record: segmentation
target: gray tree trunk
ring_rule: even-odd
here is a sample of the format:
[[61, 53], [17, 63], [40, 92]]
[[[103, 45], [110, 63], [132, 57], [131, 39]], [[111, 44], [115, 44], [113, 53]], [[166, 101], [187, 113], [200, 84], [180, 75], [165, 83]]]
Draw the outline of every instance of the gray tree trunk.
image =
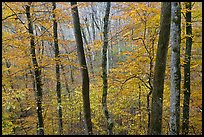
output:
[[103, 112], [105, 116], [107, 123], [107, 130], [109, 135], [112, 135], [113, 133], [112, 129], [113, 127], [113, 122], [107, 107], [107, 93], [108, 87], [107, 70], [107, 54], [108, 38], [108, 25], [110, 9], [111, 5], [110, 2], [107, 2], [107, 4], [104, 20], [104, 34], [103, 32], [104, 38], [103, 50], [102, 61], [102, 68], [103, 76], [102, 74], [103, 82], [103, 87], [102, 104]]
[[71, 2], [72, 9], [72, 13], [74, 28], [74, 33], [76, 41], [78, 57], [80, 65], [80, 69], [82, 77], [82, 87], [83, 105], [85, 121], [86, 134], [90, 134], [89, 135], [93, 134], [92, 131], [91, 113], [90, 105], [89, 90], [89, 79], [88, 70], [85, 57], [83, 45], [81, 30], [80, 25], [79, 15], [78, 13], [77, 2]]
[[192, 38], [192, 31], [191, 10], [191, 2], [187, 2], [185, 3], [187, 11], [186, 12], [186, 45], [185, 56], [184, 73], [184, 95], [183, 110], [182, 133], [182, 134], [186, 135], [188, 134], [189, 126], [189, 113], [190, 95], [190, 62], [191, 56]]
[[54, 40], [55, 52], [56, 68], [56, 87], [57, 99], [58, 105], [57, 103], [58, 119], [58, 134], [61, 135], [63, 131], [62, 113], [61, 98], [61, 90], [60, 75], [60, 67], [59, 52], [58, 39], [58, 35], [57, 28], [58, 24], [57, 24], [55, 15], [54, 11], [56, 8], [56, 2], [52, 2], [53, 10], [52, 8], [53, 22], [53, 30]]
[[35, 81], [37, 89], [36, 92], [37, 92], [36, 96], [37, 112], [38, 121], [37, 126], [37, 135], [44, 135], [44, 126], [42, 112], [42, 88], [41, 73], [41, 69], [38, 65], [37, 58], [36, 60], [35, 45], [34, 38], [33, 27], [33, 23], [31, 18], [30, 11], [31, 2], [29, 2], [27, 6], [26, 4], [26, 14], [28, 22], [28, 31], [30, 35], [30, 44], [31, 48], [30, 52], [31, 50], [32, 62], [33, 66], [35, 75]]
[[180, 117], [180, 83], [181, 79], [180, 64], [180, 51], [181, 33], [181, 11], [180, 2], [172, 2], [171, 5], [171, 41], [170, 39], [171, 47], [171, 77], [170, 96], [170, 128], [169, 135], [177, 135], [179, 134], [179, 130], [180, 124], [179, 125]]
[[150, 127], [151, 131], [150, 131], [152, 135], [161, 135], [162, 121], [162, 113], [163, 99], [164, 79], [165, 75], [166, 61], [168, 48], [170, 31], [170, 25], [171, 19], [170, 21], [171, 13], [171, 3], [169, 2], [162, 2], [161, 9], [160, 27], [159, 38], [158, 46], [157, 50], [155, 67], [154, 71], [153, 86], [152, 97], [152, 101]]

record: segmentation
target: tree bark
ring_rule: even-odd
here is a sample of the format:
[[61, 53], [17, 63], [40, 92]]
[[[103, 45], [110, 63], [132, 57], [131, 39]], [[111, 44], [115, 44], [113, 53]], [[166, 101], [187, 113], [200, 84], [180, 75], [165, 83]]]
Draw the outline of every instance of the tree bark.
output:
[[102, 104], [103, 112], [106, 118], [107, 124], [107, 130], [109, 135], [112, 135], [113, 122], [107, 107], [107, 94], [108, 86], [107, 71], [108, 71], [107, 68], [107, 54], [108, 38], [108, 25], [110, 9], [111, 5], [110, 2], [107, 2], [107, 4], [104, 20], [104, 34], [103, 32], [104, 38], [103, 50], [102, 61], [102, 69], [103, 87]]
[[26, 12], [28, 23], [28, 30], [30, 37], [31, 54], [33, 67], [34, 69], [35, 77], [35, 81], [37, 89], [37, 94], [35, 95], [37, 95], [36, 99], [37, 109], [38, 124], [37, 131], [37, 135], [44, 135], [44, 126], [42, 112], [42, 88], [41, 73], [41, 69], [38, 65], [37, 58], [36, 60], [35, 45], [34, 38], [33, 27], [33, 23], [31, 18], [30, 11], [31, 2], [29, 2], [27, 6], [26, 4]]
[[56, 2], [52, 2], [53, 10], [52, 8], [53, 22], [53, 29], [54, 41], [55, 53], [56, 69], [56, 87], [57, 99], [58, 105], [57, 103], [58, 117], [58, 134], [61, 135], [63, 131], [62, 113], [61, 98], [61, 91], [60, 74], [60, 65], [59, 54], [58, 37], [57, 27], [58, 25], [56, 19], [55, 11], [56, 7]]
[[181, 10], [180, 3], [178, 2], [172, 2], [171, 5], [171, 41], [170, 39], [171, 45], [171, 82], [170, 93], [171, 91], [170, 100], [170, 128], [169, 135], [177, 135], [179, 134], [180, 120], [180, 87], [181, 79], [180, 60], [180, 52], [181, 34]]
[[79, 62], [81, 67], [80, 67], [82, 78], [82, 89], [83, 101], [83, 105], [85, 121], [85, 125], [87, 134], [91, 135], [92, 134], [92, 130], [91, 113], [90, 105], [89, 90], [89, 78], [88, 71], [86, 63], [85, 55], [84, 53], [82, 37], [81, 33], [80, 22], [78, 13], [77, 2], [71, 2], [72, 10], [72, 14], [74, 26], [74, 33], [76, 40], [77, 50]]
[[191, 56], [192, 38], [192, 31], [191, 10], [191, 2], [186, 2], [185, 4], [187, 12], [186, 10], [186, 45], [185, 56], [184, 73], [184, 96], [183, 109], [182, 130], [182, 134], [186, 135], [188, 134], [189, 126], [189, 113], [190, 95], [190, 64]]
[[180, 83], [181, 79], [180, 64], [180, 51], [181, 33], [181, 12], [180, 3], [178, 2], [172, 2], [171, 5], [171, 41], [170, 39], [171, 45], [171, 77], [170, 96], [170, 130], [169, 134], [172, 135], [179, 135], [179, 131], [180, 123], [179, 125], [180, 117]]
[[157, 50], [155, 67], [154, 71], [153, 86], [152, 96], [151, 119], [150, 128], [151, 126], [151, 131], [150, 131], [152, 135], [161, 135], [162, 121], [162, 114], [163, 100], [164, 80], [165, 75], [166, 61], [168, 48], [170, 31], [170, 23], [171, 7], [171, 3], [169, 2], [163, 2], [162, 1], [161, 8], [160, 28], [158, 47]]

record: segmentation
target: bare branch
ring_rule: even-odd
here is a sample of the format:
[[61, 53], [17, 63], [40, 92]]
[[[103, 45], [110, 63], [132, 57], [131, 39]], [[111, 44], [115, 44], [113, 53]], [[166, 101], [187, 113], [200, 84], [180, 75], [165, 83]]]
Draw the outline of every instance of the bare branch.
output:
[[21, 13], [17, 13], [15, 14], [16, 13], [9, 15], [1, 20], [3, 21], [9, 18], [10, 17], [14, 16], [15, 15], [16, 17], [16, 14], [23, 14]]
[[25, 25], [25, 24], [20, 18], [16, 12], [5, 2], [4, 2], [7, 7], [14, 13], [14, 16], [15, 14], [18, 20], [19, 18], [19, 20], [23, 25], [26, 29], [27, 31], [28, 29]]
[[134, 75], [128, 78], [123, 82], [122, 81], [121, 89], [123, 89], [123, 85], [128, 81], [134, 78], [136, 78], [140, 80], [148, 89], [151, 89], [151, 87], [147, 85], [147, 83], [142, 79], [138, 76]]

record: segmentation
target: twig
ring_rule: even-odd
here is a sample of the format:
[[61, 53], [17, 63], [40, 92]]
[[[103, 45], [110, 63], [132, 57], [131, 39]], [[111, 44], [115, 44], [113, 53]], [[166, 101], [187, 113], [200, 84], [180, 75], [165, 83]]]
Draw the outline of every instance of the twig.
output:
[[29, 29], [23, 24], [25, 24], [20, 18], [16, 12], [7, 4], [5, 3], [7, 2], [4, 2], [7, 7], [16, 15], [17, 19], [21, 20], [20, 21], [26, 29], [27, 30]]
[[123, 89], [123, 85], [128, 81], [134, 78], [136, 78], [143, 82], [144, 85], [149, 89], [150, 89], [152, 88], [148, 86], [144, 80], [139, 77], [135, 75], [132, 76], [128, 78], [123, 82], [122, 81], [121, 90]]
[[21, 13], [17, 13], [15, 14], [16, 13], [9, 15], [1, 20], [3, 21], [9, 18], [10, 17], [11, 17], [17, 14], [23, 14]]

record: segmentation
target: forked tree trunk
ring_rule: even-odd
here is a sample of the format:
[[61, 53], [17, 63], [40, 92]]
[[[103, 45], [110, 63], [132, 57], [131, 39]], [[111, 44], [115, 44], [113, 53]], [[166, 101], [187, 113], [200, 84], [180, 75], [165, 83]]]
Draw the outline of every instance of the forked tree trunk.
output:
[[[84, 39], [85, 45], [86, 43], [87, 51], [88, 59], [90, 63], [90, 67], [92, 76], [94, 79], [94, 71], [92, 59], [91, 51], [89, 43], [86, 37], [85, 33], [83, 29], [81, 29], [82, 33], [82, 35]], [[90, 35], [90, 33], [88, 34]], [[92, 36], [88, 36], [90, 37]], [[87, 27], [88, 29], [88, 26]]]
[[89, 79], [88, 70], [85, 57], [83, 46], [82, 36], [81, 33], [80, 22], [78, 13], [77, 2], [71, 2], [72, 9], [72, 13], [74, 28], [74, 33], [76, 40], [77, 49], [78, 57], [80, 65], [80, 67], [82, 78], [82, 88], [83, 104], [84, 114], [85, 120], [86, 134], [90, 134], [89, 135], [93, 134], [92, 131], [91, 113], [90, 105], [89, 90]]

